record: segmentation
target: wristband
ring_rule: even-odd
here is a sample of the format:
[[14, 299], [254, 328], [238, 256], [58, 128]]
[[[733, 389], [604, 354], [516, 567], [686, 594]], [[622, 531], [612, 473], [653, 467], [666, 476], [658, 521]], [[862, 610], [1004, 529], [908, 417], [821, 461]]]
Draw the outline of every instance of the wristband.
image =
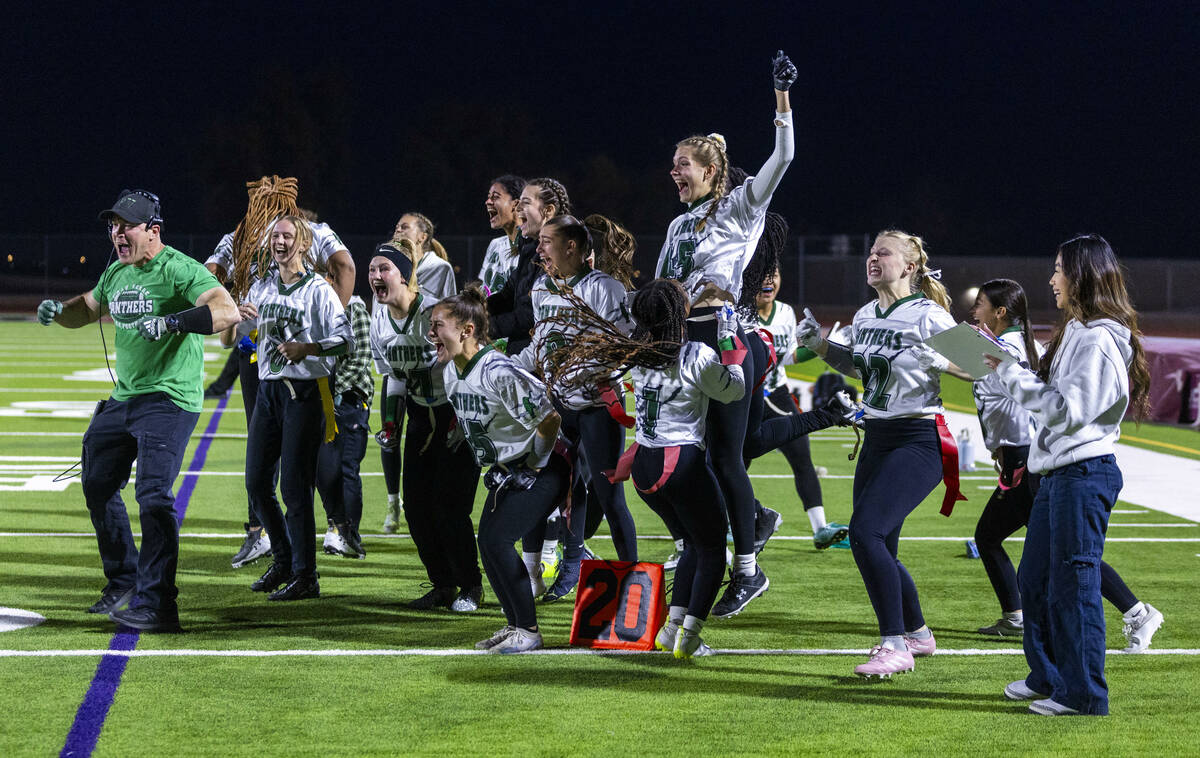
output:
[[164, 317], [166, 330], [175, 333], [195, 333], [209, 335], [213, 333], [212, 311], [208, 305], [202, 305]]

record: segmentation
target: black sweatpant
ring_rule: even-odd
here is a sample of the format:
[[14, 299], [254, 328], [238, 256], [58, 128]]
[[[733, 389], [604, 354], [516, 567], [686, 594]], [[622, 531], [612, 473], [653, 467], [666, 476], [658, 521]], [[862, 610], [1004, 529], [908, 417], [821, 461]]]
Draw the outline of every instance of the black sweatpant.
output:
[[[312, 575], [316, 572], [314, 494], [318, 455], [324, 436], [324, 418], [318, 380], [277, 379], [262, 382], [258, 390], [256, 407], [248, 436], [246, 452], [246, 488], [252, 506], [270, 535], [274, 561], [291, 569], [293, 575]], [[280, 488], [287, 511], [286, 518], [273, 494], [275, 471], [280, 473]]]
[[515, 542], [530, 532], [539, 521], [544, 522], [565, 495], [569, 474], [569, 464], [559, 456], [552, 455], [548, 464], [538, 474], [532, 488], [523, 491], [505, 490], [497, 497], [496, 492], [489, 491], [479, 522], [479, 549], [482, 562], [493, 591], [502, 606], [509, 625], [532, 629], [537, 626], [535, 605], [527, 569], [514, 547]]
[[[402, 458], [402, 446], [398, 444], [393, 450], [381, 449], [381, 462], [385, 483], [385, 487], [388, 494], [399, 494], [401, 490]], [[401, 396], [398, 404], [394, 421], [396, 435], [400, 438], [403, 434], [406, 411], [406, 396]], [[384, 421], [383, 411], [387, 402], [387, 391], [389, 381], [399, 381], [384, 375], [380, 392], [378, 396], [380, 411], [381, 428]]]
[[[251, 425], [257, 400], [257, 393], [260, 382], [257, 362], [251, 361], [255, 353], [248, 353], [234, 347], [238, 357], [238, 379], [241, 390], [243, 405], [245, 411], [247, 431]], [[272, 484], [268, 498], [269, 502], [268, 507], [279, 508], [279, 504], [276, 494], [279, 478], [279, 469], [277, 461], [272, 470]], [[248, 524], [250, 528], [260, 528], [262, 524], [252, 502], [248, 502]]]
[[[974, 538], [987, 575], [1003, 611], [1009, 613], [1024, 608], [1019, 593], [1017, 574], [1003, 546], [1003, 541], [1027, 525], [1040, 478], [1026, 469], [1029, 446], [1001, 446], [996, 452], [1001, 468], [1001, 479], [1010, 489], [996, 487], [978, 520]], [[1112, 566], [1101, 560], [1100, 569], [1102, 596], [1123, 614], [1139, 601]], [[1022, 474], [1018, 481], [1016, 473], [1020, 470]], [[1015, 479], [1018, 485], [1010, 486]]]
[[598, 526], [599, 517], [594, 508], [597, 504], [608, 522], [619, 561], [637, 561], [638, 555], [634, 522], [627, 505], [623, 486], [611, 484], [603, 472], [614, 469], [624, 448], [625, 429], [614, 420], [605, 407], [594, 407], [581, 410], [559, 409], [562, 420], [561, 433], [576, 450], [576, 476], [586, 487], [588, 495], [580, 497], [583, 488], [577, 487], [572, 499], [571, 523], [566, 547], [568, 555], [577, 555], [582, 546], [586, 528], [578, 528], [582, 524], [590, 524], [593, 516]]
[[720, 587], [725, 570], [725, 537], [727, 525], [725, 509], [714, 474], [707, 463], [705, 453], [693, 444], [666, 448], [638, 447], [631, 470], [631, 478], [641, 497], [663, 520], [672, 534], [680, 534], [686, 543], [675, 570], [671, 606], [686, 606], [688, 614], [703, 619], [707, 618]]
[[430, 581], [437, 588], [471, 588], [480, 585], [482, 578], [478, 562], [471, 512], [480, 474], [469, 446], [461, 441], [453, 451], [446, 446], [448, 432], [455, 420], [454, 408], [449, 402], [430, 407], [421, 406], [409, 398], [407, 402], [408, 433], [405, 439], [405, 466], [403, 480], [404, 512], [412, 538]]
[[[778, 450], [783, 454], [792, 470], [795, 488], [806, 511], [816, 507], [823, 507], [823, 497], [819, 480], [812, 462], [810, 444], [807, 434], [802, 434], [778, 446]], [[764, 422], [780, 419], [789, 419], [798, 421], [802, 415], [786, 386], [780, 386], [767, 397], [764, 407]]]

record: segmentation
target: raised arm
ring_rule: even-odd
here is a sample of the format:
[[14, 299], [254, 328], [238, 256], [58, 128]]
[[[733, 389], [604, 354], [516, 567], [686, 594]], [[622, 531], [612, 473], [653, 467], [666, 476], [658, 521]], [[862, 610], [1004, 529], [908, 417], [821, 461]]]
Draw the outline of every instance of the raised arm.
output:
[[778, 51], [772, 63], [776, 105], [776, 116], [775, 120], [776, 134], [774, 150], [760, 169], [747, 189], [749, 203], [756, 208], [766, 204], [779, 184], [783, 175], [794, 156], [794, 136], [789, 94], [788, 92], [798, 75], [796, 67], [782, 51]]

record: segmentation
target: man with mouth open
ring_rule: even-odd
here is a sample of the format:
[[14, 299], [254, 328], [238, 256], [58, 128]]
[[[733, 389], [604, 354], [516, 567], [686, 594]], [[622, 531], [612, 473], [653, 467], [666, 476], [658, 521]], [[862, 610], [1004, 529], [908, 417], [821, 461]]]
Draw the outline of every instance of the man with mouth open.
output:
[[[110, 398], [99, 403], [83, 439], [82, 480], [85, 500], [96, 532], [106, 583], [101, 598], [86, 611], [107, 614], [120, 625], [150, 632], [179, 631], [175, 578], [178, 561], [178, 521], [171, 487], [181, 467], [183, 455], [203, 405], [203, 335], [219, 331], [239, 321], [237, 308], [229, 294], [201, 264], [162, 242], [161, 204], [154, 194], [141, 190], [124, 190], [111, 208], [101, 213], [118, 259], [105, 270], [94, 289], [66, 301], [44, 300], [37, 309], [39, 323], [79, 328], [110, 314], [116, 327], [116, 385]], [[136, 546], [120, 491], [128, 481], [134, 460], [139, 463], [135, 489], [142, 535], [141, 550]]]

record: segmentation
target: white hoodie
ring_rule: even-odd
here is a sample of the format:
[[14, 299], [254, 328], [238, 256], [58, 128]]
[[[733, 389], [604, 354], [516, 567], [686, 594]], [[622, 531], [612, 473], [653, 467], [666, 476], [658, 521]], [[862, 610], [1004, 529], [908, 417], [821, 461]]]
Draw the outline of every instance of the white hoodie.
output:
[[1051, 366], [1048, 383], [1043, 383], [1034, 373], [1014, 362], [1002, 364], [995, 372], [1005, 390], [1035, 417], [1036, 433], [1029, 454], [1028, 464], [1031, 471], [1043, 473], [1074, 463], [1112, 453], [1120, 434], [1120, 423], [1129, 404], [1128, 369], [1133, 355], [1129, 329], [1110, 319], [1098, 319], [1086, 325], [1076, 320], [1068, 322]]

